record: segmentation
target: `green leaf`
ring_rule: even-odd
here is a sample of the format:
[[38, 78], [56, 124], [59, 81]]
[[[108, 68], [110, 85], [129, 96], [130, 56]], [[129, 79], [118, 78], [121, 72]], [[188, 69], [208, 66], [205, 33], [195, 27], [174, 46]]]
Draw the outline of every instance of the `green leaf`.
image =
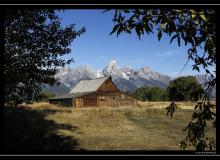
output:
[[170, 43], [172, 43], [172, 41], [176, 38], [178, 38], [176, 37], [180, 34], [177, 34], [175, 35], [171, 38]]
[[208, 21], [207, 20], [204, 14], [200, 15], [200, 16], [204, 21]]
[[190, 10], [191, 14], [196, 14], [198, 13], [194, 10]]
[[136, 26], [135, 30], [139, 38], [140, 41], [140, 37], [141, 33], [139, 27], [140, 26]]
[[122, 28], [120, 26], [117, 32], [117, 36], [122, 32]]
[[178, 46], [180, 46], [180, 36], [178, 34]]
[[193, 70], [197, 70], [199, 73], [199, 67], [197, 65], [193, 65]]
[[197, 15], [192, 13], [191, 16], [193, 20], [196, 16]]
[[107, 9], [102, 12], [103, 13], [110, 11], [112, 9]]
[[161, 29], [158, 33], [158, 39], [160, 42], [162, 35]]
[[125, 12], [123, 13], [130, 13], [130, 11], [131, 10], [127, 9], [122, 10]]
[[144, 32], [143, 27], [140, 27], [140, 33], [143, 34], [144, 34]]
[[116, 24], [113, 29], [112, 31], [109, 35], [113, 34], [119, 27], [119, 24]]
[[206, 73], [210, 73], [210, 72], [207, 68], [206, 71], [205, 69]]
[[135, 14], [131, 16], [130, 20], [133, 21], [136, 19], [136, 14]]
[[129, 26], [126, 28], [127, 33], [131, 33], [131, 30]]
[[195, 105], [195, 111], [197, 109], [199, 105], [197, 105], [199, 104]]

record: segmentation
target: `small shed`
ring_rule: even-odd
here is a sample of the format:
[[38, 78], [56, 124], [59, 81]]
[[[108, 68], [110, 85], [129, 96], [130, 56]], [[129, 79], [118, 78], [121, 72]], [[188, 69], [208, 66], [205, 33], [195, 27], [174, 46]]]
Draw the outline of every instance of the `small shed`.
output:
[[111, 76], [105, 76], [107, 77], [103, 77], [90, 80], [83, 80], [78, 83], [70, 92], [69, 94], [64, 95], [57, 97], [51, 98], [49, 99], [49, 103], [54, 104], [58, 104], [66, 106], [81, 107], [85, 107], [98, 106], [96, 107], [105, 106], [136, 106], [137, 102], [133, 97], [127, 95], [120, 91], [117, 87], [113, 82]]

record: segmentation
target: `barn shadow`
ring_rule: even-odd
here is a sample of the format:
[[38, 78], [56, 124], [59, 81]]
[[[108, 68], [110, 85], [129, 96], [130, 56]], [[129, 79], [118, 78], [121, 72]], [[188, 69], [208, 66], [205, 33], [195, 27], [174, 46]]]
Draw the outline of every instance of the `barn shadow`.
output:
[[41, 112], [25, 107], [13, 108], [5, 107], [4, 110], [4, 148], [6, 152], [11, 152], [15, 151], [17, 154], [17, 151], [25, 152], [28, 151], [63, 151], [80, 150], [78, 141], [70, 136], [66, 136], [57, 134], [57, 130], [60, 129], [67, 130], [73, 132], [77, 131], [78, 127], [72, 125], [62, 124], [58, 124], [54, 121], [45, 119], [47, 113]]

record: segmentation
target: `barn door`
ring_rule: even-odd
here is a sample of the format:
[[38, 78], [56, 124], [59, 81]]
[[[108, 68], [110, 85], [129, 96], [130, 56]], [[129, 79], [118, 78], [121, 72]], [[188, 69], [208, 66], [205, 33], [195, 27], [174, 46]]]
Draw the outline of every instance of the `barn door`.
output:
[[97, 103], [98, 101], [98, 106], [105, 106], [106, 104], [106, 97], [102, 96], [100, 96], [99, 95], [98, 99]]
[[77, 107], [83, 107], [83, 99], [74, 99], [74, 106]]

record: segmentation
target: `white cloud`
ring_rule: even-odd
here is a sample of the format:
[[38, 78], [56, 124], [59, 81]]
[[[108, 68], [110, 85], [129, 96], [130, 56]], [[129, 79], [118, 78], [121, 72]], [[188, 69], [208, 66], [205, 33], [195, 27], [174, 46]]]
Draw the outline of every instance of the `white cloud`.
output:
[[168, 51], [163, 51], [156, 53], [153, 54], [157, 57], [162, 57], [160, 58], [164, 57], [167, 57], [172, 56], [176, 54], [179, 54], [179, 50], [166, 50]]

